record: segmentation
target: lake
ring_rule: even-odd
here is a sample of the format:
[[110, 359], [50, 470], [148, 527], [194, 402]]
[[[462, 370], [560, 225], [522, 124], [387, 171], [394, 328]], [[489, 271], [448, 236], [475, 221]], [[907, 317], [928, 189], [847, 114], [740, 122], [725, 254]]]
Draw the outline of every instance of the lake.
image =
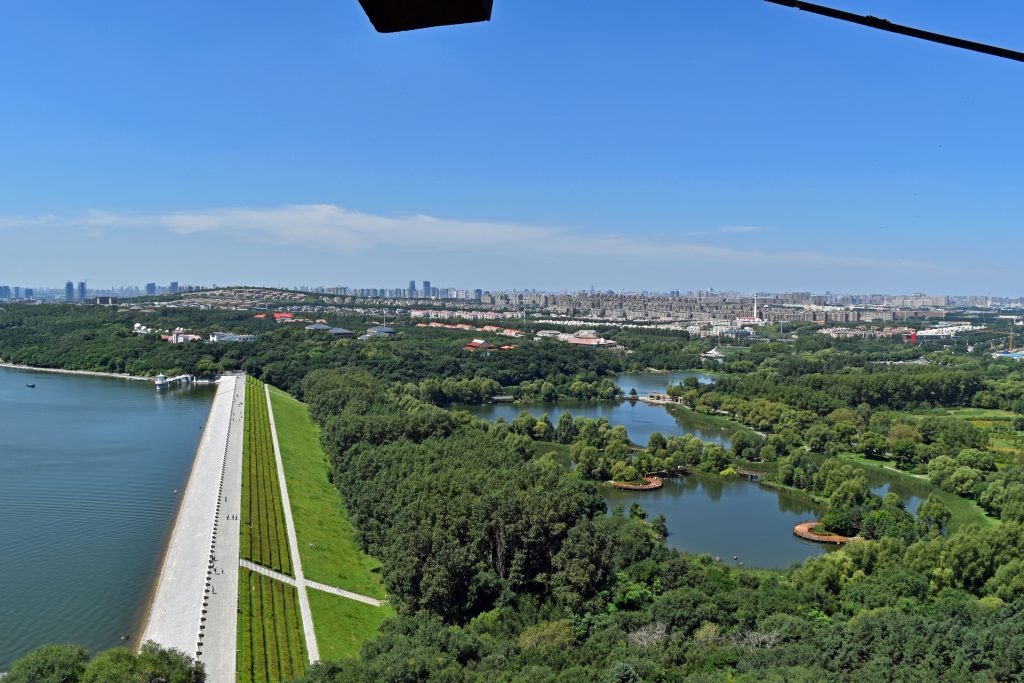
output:
[[[568, 411], [572, 416], [594, 419], [605, 417], [613, 426], [620, 425], [626, 427], [632, 442], [645, 447], [652, 433], [661, 432], [665, 437], [692, 434], [704, 441], [717, 443], [728, 449], [732, 430], [715, 420], [685, 409], [676, 408], [674, 415], [667, 407], [629, 401], [594, 401], [562, 400], [556, 402], [544, 403], [514, 404], [506, 403], [457, 406], [452, 408], [466, 411], [478, 417], [492, 421], [502, 418], [511, 423], [524, 409], [536, 417], [547, 414], [552, 423], [556, 425], [561, 413]], [[703, 383], [712, 383], [712, 378], [701, 373], [691, 372], [660, 373], [620, 373], [614, 381], [628, 393], [631, 388], [636, 388], [638, 395], [664, 391], [668, 386], [679, 383], [686, 377], [694, 376]]]
[[[662, 489], [645, 492], [626, 492], [601, 483], [600, 488], [609, 509], [621, 504], [627, 511], [633, 502], [639, 503], [651, 517], [665, 514], [669, 535], [666, 540], [667, 546], [692, 554], [708, 553], [728, 563], [764, 568], [782, 568], [828, 551], [826, 547], [799, 539], [791, 533], [796, 523], [818, 517], [823, 512], [808, 497], [794, 492], [764, 488], [754, 482], [724, 478], [713, 475], [692, 474], [678, 479], [667, 479]], [[553, 403], [497, 404], [456, 407], [486, 419], [513, 421], [523, 409], [538, 417], [545, 413], [554, 424], [562, 412], [595, 419], [603, 416], [613, 425], [624, 425], [635, 443], [645, 446], [651, 433], [658, 431], [666, 436], [692, 434], [703, 440], [729, 447], [731, 430], [717, 421], [690, 411], [676, 409], [675, 415], [665, 407], [626, 401], [563, 401]], [[658, 392], [691, 376], [706, 384], [714, 381], [711, 377], [698, 372], [644, 373], [621, 373], [614, 381], [628, 393], [632, 387], [641, 395]], [[732, 555], [740, 555], [734, 563]]]
[[183, 492], [214, 393], [214, 386], [200, 386], [157, 392], [152, 383], [0, 368], [0, 550], [0, 672], [26, 652], [46, 642], [77, 642], [93, 651], [120, 644], [122, 635], [137, 636], [180, 500], [174, 489]]
[[817, 518], [823, 511], [807, 497], [798, 493], [765, 488], [755, 482], [696, 473], [679, 478], [666, 479], [661, 489], [644, 492], [620, 491], [604, 483], [600, 487], [609, 508], [620, 505], [628, 512], [633, 502], [639, 503], [651, 518], [660, 514], [665, 516], [669, 533], [665, 544], [682, 552], [694, 554], [709, 553], [727, 563], [763, 568], [780, 569], [828, 551], [829, 547], [802, 540], [792, 534], [792, 527], [799, 522]]

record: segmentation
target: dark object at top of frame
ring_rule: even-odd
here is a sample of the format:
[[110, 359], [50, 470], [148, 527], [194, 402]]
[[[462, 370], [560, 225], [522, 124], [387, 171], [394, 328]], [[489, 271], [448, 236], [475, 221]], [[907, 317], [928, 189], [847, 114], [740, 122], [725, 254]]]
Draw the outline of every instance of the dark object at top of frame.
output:
[[493, 0], [358, 0], [375, 28], [380, 33], [388, 33], [420, 29], [431, 27], [487, 21], [491, 18]]

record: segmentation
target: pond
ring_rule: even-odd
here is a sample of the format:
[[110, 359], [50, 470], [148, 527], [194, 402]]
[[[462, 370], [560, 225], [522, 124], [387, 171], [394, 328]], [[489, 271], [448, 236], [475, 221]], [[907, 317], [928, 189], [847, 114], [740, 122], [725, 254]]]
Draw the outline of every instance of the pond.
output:
[[[478, 417], [492, 421], [502, 418], [511, 423], [524, 409], [536, 418], [546, 414], [554, 425], [566, 410], [574, 417], [584, 417], [592, 419], [605, 418], [614, 426], [621, 425], [627, 429], [632, 442], [645, 447], [652, 433], [661, 432], [665, 437], [691, 434], [704, 441], [717, 443], [728, 449], [733, 430], [716, 420], [688, 410], [677, 408], [671, 412], [664, 406], [654, 406], [639, 402], [625, 401], [591, 401], [563, 400], [558, 402], [519, 404], [506, 403], [462, 406], [454, 406]], [[705, 384], [713, 381], [709, 376], [694, 372], [678, 372], [664, 373], [647, 372], [643, 373], [624, 373], [616, 376], [616, 383], [627, 392], [634, 387], [639, 395], [664, 391], [669, 386], [681, 382], [685, 377], [692, 376]]]
[[644, 492], [621, 491], [602, 483], [600, 488], [610, 509], [621, 504], [627, 512], [634, 502], [639, 503], [651, 518], [660, 514], [665, 516], [669, 533], [665, 543], [670, 547], [691, 554], [707, 553], [728, 564], [774, 569], [781, 569], [835, 548], [802, 540], [792, 534], [792, 527], [799, 522], [818, 518], [823, 510], [804, 495], [795, 492], [765, 488], [754, 482], [705, 474], [693, 473], [681, 478], [667, 479], [661, 489]]

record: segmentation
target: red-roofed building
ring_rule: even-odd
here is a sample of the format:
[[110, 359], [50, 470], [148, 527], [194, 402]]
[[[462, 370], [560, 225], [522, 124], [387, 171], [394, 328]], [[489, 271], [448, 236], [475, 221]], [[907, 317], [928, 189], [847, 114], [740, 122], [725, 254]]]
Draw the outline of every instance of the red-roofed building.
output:
[[497, 347], [481, 339], [474, 339], [464, 347], [464, 350], [475, 352], [488, 352], [496, 349]]

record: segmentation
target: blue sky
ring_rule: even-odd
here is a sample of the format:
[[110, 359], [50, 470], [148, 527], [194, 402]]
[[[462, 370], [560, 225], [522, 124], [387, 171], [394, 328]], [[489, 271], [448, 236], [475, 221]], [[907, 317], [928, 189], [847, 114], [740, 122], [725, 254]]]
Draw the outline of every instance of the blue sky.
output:
[[[754, 0], [612, 2], [604, 0], [497, 0], [491, 23], [384, 36], [375, 33], [355, 0], [88, 3], [55, 0], [44, 3], [6, 3], [0, 20], [0, 283], [35, 287], [84, 278], [99, 286], [159, 281], [392, 286], [426, 278], [440, 286], [550, 288], [914, 291], [1023, 295], [1024, 209], [1024, 64], [886, 34]], [[835, 7], [1024, 50], [1024, 4], [1014, 1], [831, 0]]]

